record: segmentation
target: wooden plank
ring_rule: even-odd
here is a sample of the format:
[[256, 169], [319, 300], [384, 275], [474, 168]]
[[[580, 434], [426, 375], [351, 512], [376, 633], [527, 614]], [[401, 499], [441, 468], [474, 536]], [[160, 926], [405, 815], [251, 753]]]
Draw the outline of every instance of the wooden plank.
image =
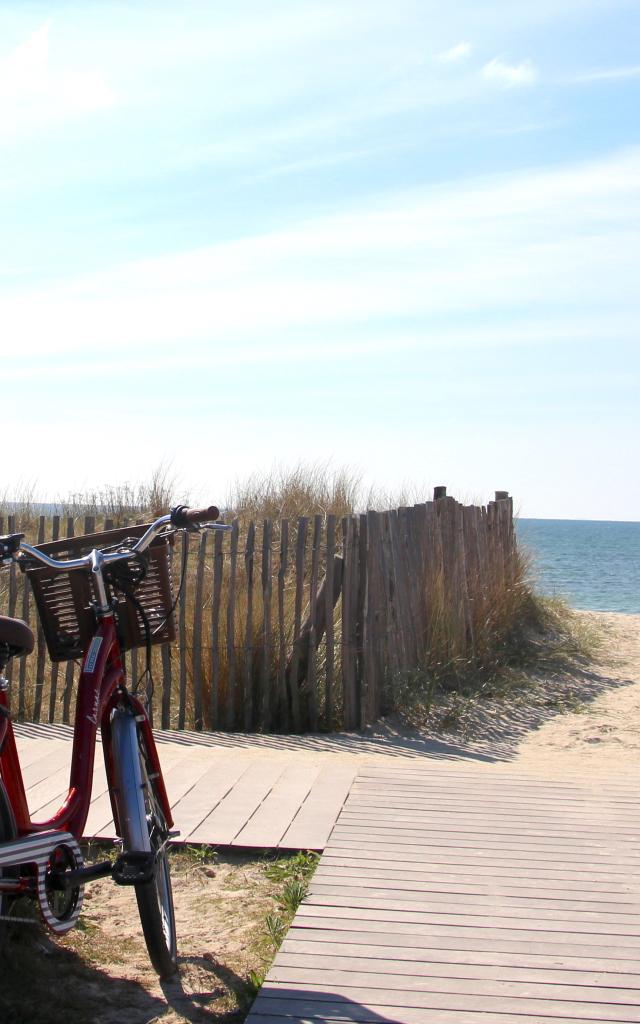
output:
[[189, 790], [184, 799], [180, 800], [180, 817], [176, 819], [176, 827], [180, 829], [182, 841], [214, 842], [218, 840], [209, 838], [205, 830], [200, 839], [195, 839], [193, 833], [198, 832], [202, 824], [250, 767], [251, 763], [249, 759], [234, 759], [222, 764], [216, 763], [209, 768]]
[[[266, 1001], [259, 995], [247, 1020], [247, 1024], [283, 1024], [283, 1017], [287, 1018], [287, 1024], [312, 1024], [316, 1021], [323, 1022], [353, 1022], [359, 1024], [379, 1024], [380, 1020], [392, 1024], [487, 1024], [487, 1013], [464, 1010], [463, 1019], [457, 1010], [427, 1010], [408, 1007], [381, 1007], [370, 1004], [354, 1004], [347, 1000], [329, 1004], [325, 1001], [316, 1001], [306, 997], [303, 1003], [296, 999], [285, 1000], [274, 1009], [275, 1000]], [[548, 1018], [532, 1018], [528, 1015], [500, 1013], [499, 1024], [540, 1024]], [[553, 1016], [553, 1024], [576, 1024], [576, 1018]]]
[[[50, 664], [50, 679], [49, 702], [48, 719], [49, 723], [54, 723], [56, 716], [56, 709], [57, 691], [59, 672], [59, 663], [55, 662]], [[52, 541], [58, 541], [60, 534], [60, 524], [61, 516], [57, 514], [52, 517]]]
[[[24, 720], [26, 716], [26, 683], [27, 657], [20, 657], [18, 693], [18, 716], [19, 720]], [[21, 617], [28, 626], [30, 622], [30, 588], [27, 584], [26, 579], [23, 574], [22, 582], [22, 594]]]
[[[403, 1011], [403, 1016], [396, 1018], [404, 1022], [407, 1009], [428, 1011], [441, 1010], [454, 1010], [465, 1013], [466, 1021], [466, 1011], [482, 1011], [493, 1014], [520, 1013], [530, 1016], [539, 1015], [554, 1020], [558, 1017], [566, 1017], [586, 1021], [637, 1023], [639, 1019], [635, 1004], [630, 1006], [617, 1006], [609, 1004], [521, 997], [510, 995], [493, 995], [461, 993], [412, 993], [410, 997], [403, 997], [391, 991], [378, 990], [371, 992], [364, 988], [334, 984], [326, 995], [313, 990], [313, 1003], [324, 1002], [329, 1007], [334, 1006], [338, 1000], [348, 1001], [358, 1007], [366, 1007], [377, 1012], [381, 1020], [393, 1020], [385, 1012], [386, 1006]], [[276, 1007], [298, 1002], [304, 1007], [309, 1001], [309, 986], [305, 983], [289, 983], [284, 994], [280, 985], [266, 981], [261, 990], [261, 999], [268, 1000]], [[424, 1016], [423, 1020], [431, 1024], [432, 1016]], [[295, 993], [299, 994], [301, 1000], [295, 1000]]]
[[[595, 816], [613, 817], [611, 805], [604, 801], [599, 808], [593, 801], [591, 804], [575, 805], [571, 802], [562, 802], [555, 806], [543, 801], [536, 803], [525, 803], [521, 800], [514, 799], [510, 801], [478, 797], [470, 808], [461, 793], [456, 797], [439, 797], [435, 794], [420, 800], [403, 793], [395, 797], [387, 797], [365, 790], [356, 783], [353, 792], [354, 797], [358, 796], [358, 807], [375, 807], [381, 810], [388, 808], [415, 809], [440, 814], [444, 812], [455, 813], [459, 810], [464, 810], [465, 815], [470, 818], [503, 812], [516, 819], [521, 818], [532, 820], [543, 818], [549, 820], [557, 819], [563, 821], [590, 821]], [[640, 814], [625, 810], [624, 821], [628, 821], [635, 825], [640, 825]]]
[[489, 891], [507, 894], [531, 891], [537, 893], [543, 889], [547, 892], [580, 892], [586, 895], [604, 893], [622, 893], [631, 901], [636, 902], [640, 889], [638, 885], [617, 886], [612, 882], [599, 885], [592, 880], [576, 880], [574, 873], [567, 871], [562, 879], [548, 878], [533, 869], [518, 873], [516, 885], [505, 884], [507, 880], [501, 871], [495, 868], [491, 874], [481, 874], [481, 867], [472, 873], [440, 872], [423, 869], [420, 862], [409, 863], [402, 861], [368, 860], [355, 856], [349, 858], [332, 856], [330, 847], [325, 852], [322, 863], [315, 872], [314, 880], [319, 881], [322, 877], [340, 878], [351, 877], [363, 879], [361, 884], [365, 884], [365, 879], [389, 879], [402, 883], [404, 887], [419, 886], [425, 891], [451, 892], [468, 891]]
[[273, 523], [271, 519], [265, 519], [263, 523], [263, 535], [261, 573], [263, 616], [261, 668], [260, 674], [261, 690], [261, 720], [263, 731], [268, 732], [272, 725], [273, 709], [271, 675], [272, 629], [272, 611], [271, 607], [272, 597], [272, 545]]
[[357, 728], [358, 722], [357, 687], [357, 604], [358, 582], [358, 520], [350, 515], [342, 518], [343, 558], [342, 617], [341, 659], [342, 669], [343, 728], [347, 730]]
[[278, 684], [277, 717], [283, 730], [289, 730], [289, 703], [287, 691], [286, 669], [287, 663], [287, 635], [285, 617], [285, 600], [289, 542], [289, 522], [286, 518], [280, 521], [280, 548], [277, 581], [278, 650]]
[[[36, 675], [32, 716], [32, 720], [37, 723], [40, 721], [42, 705], [45, 670], [45, 661], [46, 649], [44, 633], [39, 617], [36, 612], [37, 627], [36, 632], [36, 645], [37, 649], [36, 666]], [[45, 516], [41, 515], [38, 519], [37, 545], [44, 543], [45, 537]]]
[[318, 728], [317, 669], [316, 649], [318, 640], [316, 626], [316, 615], [318, 594], [320, 547], [321, 543], [323, 519], [322, 515], [315, 515], [313, 521], [312, 552], [309, 597], [309, 617], [310, 625], [308, 647], [307, 678], [307, 694], [309, 727], [312, 732], [316, 732]]
[[[9, 568], [8, 603], [7, 612], [8, 617], [15, 618], [18, 598], [18, 568], [15, 562], [12, 562]], [[7, 516], [7, 522], [8, 534], [18, 533], [15, 513]], [[10, 683], [13, 681], [14, 666], [16, 662], [11, 658], [5, 672]]]
[[622, 903], [611, 899], [585, 900], [578, 896], [561, 898], [544, 895], [523, 894], [522, 890], [508, 893], [493, 890], [483, 893], [451, 890], [442, 892], [431, 888], [422, 888], [420, 883], [404, 883], [399, 879], [370, 881], [335, 876], [331, 872], [329, 877], [314, 878], [309, 889], [312, 897], [332, 902], [334, 896], [370, 905], [375, 901], [376, 905], [385, 907], [390, 903], [401, 908], [421, 910], [423, 905], [438, 914], [444, 909], [456, 913], [483, 914], [487, 908], [494, 908], [495, 915], [515, 917], [524, 919], [534, 914], [544, 921], [548, 912], [554, 919], [571, 919], [579, 913], [581, 920], [612, 924], [626, 924], [634, 926], [640, 923], [640, 901], [636, 899]]
[[206, 530], [201, 533], [198, 551], [194, 599], [192, 637], [192, 681], [194, 712], [194, 731], [201, 731], [203, 726], [202, 664], [203, 658], [202, 642], [203, 632], [204, 579], [208, 534]]
[[262, 761], [251, 763], [234, 784], [210, 812], [188, 836], [189, 840], [195, 842], [213, 842], [217, 844], [230, 845], [264, 800], [284, 771], [285, 767], [284, 762], [278, 761]]
[[517, 820], [509, 827], [509, 816], [493, 817], [485, 819], [461, 820], [459, 815], [440, 815], [397, 809], [392, 819], [376, 813], [376, 808], [359, 810], [348, 807], [343, 817], [344, 825], [371, 827], [381, 830], [416, 831], [427, 834], [436, 833], [458, 834], [462, 836], [521, 837], [567, 840], [573, 840], [581, 845], [593, 845], [605, 849], [614, 841], [620, 845], [637, 846], [637, 836], [630, 832], [608, 830], [608, 835], [604, 837], [601, 829], [577, 824], [564, 828], [558, 822], [543, 822], [527, 824], [526, 819]]
[[330, 948], [341, 943], [350, 946], [360, 944], [390, 946], [404, 956], [407, 950], [419, 951], [421, 955], [451, 958], [454, 954], [464, 958], [464, 953], [493, 957], [532, 957], [547, 956], [564, 963], [595, 959], [605, 964], [608, 971], [624, 969], [635, 972], [640, 961], [637, 944], [620, 944], [612, 940], [603, 945], [580, 936], [567, 941], [568, 937], [534, 934], [509, 933], [503, 930], [482, 929], [418, 928], [413, 932], [410, 925], [387, 929], [384, 923], [371, 922], [361, 925], [356, 920], [300, 920], [296, 918], [287, 938], [328, 943]]
[[221, 681], [220, 636], [219, 635], [224, 554], [223, 545], [224, 532], [218, 530], [214, 535], [214, 565], [211, 622], [211, 676], [210, 717], [211, 729], [217, 729], [219, 725], [220, 693]]
[[245, 578], [247, 598], [244, 651], [244, 687], [243, 706], [244, 727], [247, 732], [252, 729], [254, 716], [253, 711], [253, 682], [254, 660], [254, 633], [253, 610], [255, 532], [255, 524], [252, 520], [248, 525], [244, 554]]
[[45, 778], [30, 786], [27, 792], [27, 797], [30, 814], [37, 816], [45, 806], [55, 799], [61, 805], [68, 791], [69, 769], [70, 764], [66, 763], [58, 768], [49, 772]]
[[228, 730], [233, 730], [235, 726], [236, 708], [236, 683], [237, 669], [236, 646], [236, 590], [237, 560], [239, 533], [239, 523], [237, 518], [233, 520], [230, 541], [230, 555], [229, 588], [227, 610], [227, 678], [225, 708], [224, 717], [225, 725]]
[[334, 571], [336, 515], [328, 514], [326, 520], [326, 579], [324, 592], [325, 602], [326, 634], [326, 642], [324, 704], [324, 728], [329, 732], [334, 726], [334, 703], [333, 694], [335, 683], [335, 641], [334, 618]]
[[589, 914], [573, 915], [559, 911], [540, 911], [528, 914], [523, 910], [510, 914], [503, 907], [496, 907], [491, 914], [476, 913], [465, 907], [462, 913], [448, 913], [416, 909], [415, 901], [398, 899], [366, 898], [357, 896], [343, 896], [324, 893], [322, 899], [311, 893], [303, 907], [303, 913], [323, 917], [355, 917], [360, 920], [380, 923], [488, 928], [502, 928], [515, 931], [554, 932], [596, 936], [616, 936], [617, 940], [627, 938], [636, 948], [640, 948], [640, 926], [637, 922], [632, 924], [613, 922], [605, 915]]
[[[629, 888], [628, 880], [634, 875], [624, 866], [618, 866], [617, 862], [605, 862], [594, 864], [587, 861], [568, 861], [562, 858], [540, 860], [538, 856], [527, 855], [523, 857], [494, 855], [485, 851], [480, 860], [474, 850], [452, 851], [447, 847], [435, 848], [431, 854], [428, 847], [397, 846], [392, 849], [388, 846], [384, 848], [391, 861], [401, 857], [407, 871], [414, 865], [429, 871], [456, 872], [461, 868], [468, 867], [481, 874], [502, 875], [521, 878], [533, 875], [542, 879], [564, 879], [568, 877], [586, 881], [590, 884], [595, 881], [607, 882]], [[382, 856], [382, 850], [369, 842], [352, 842], [348, 845], [337, 842], [334, 830], [328, 852], [340, 856], [349, 856], [366, 865], [370, 857], [376, 860]], [[637, 881], [633, 882], [633, 892], [637, 887]]]
[[[285, 939], [275, 960], [280, 964], [292, 956], [306, 956], [322, 962], [336, 960], [361, 960], [371, 963], [380, 960], [387, 965], [385, 970], [410, 969], [413, 963], [425, 974], [442, 971], [444, 976], [456, 976], [454, 972], [461, 970], [470, 972], [475, 968], [486, 966], [500, 972], [529, 971], [544, 975], [552, 980], [556, 977], [571, 979], [586, 973], [598, 984], [607, 979], [610, 986], [632, 987], [631, 979], [639, 978], [640, 959], [612, 959], [610, 955], [597, 957], [563, 956], [558, 953], [535, 951], [525, 946], [522, 951], [442, 948], [425, 947], [414, 938], [413, 945], [387, 945], [382, 935], [368, 936], [366, 942], [338, 941], [333, 931], [300, 930], [293, 927]], [[602, 953], [611, 954], [610, 947], [605, 947]], [[350, 939], [346, 932], [343, 938]]]
[[322, 965], [291, 966], [287, 969], [275, 965], [270, 973], [269, 983], [275, 991], [278, 982], [296, 986], [321, 987], [334, 993], [357, 989], [367, 993], [365, 998], [378, 998], [381, 990], [392, 1005], [397, 1000], [399, 994], [407, 999], [405, 1005], [428, 1006], [430, 996], [463, 995], [496, 998], [549, 1001], [554, 1004], [561, 1001], [600, 1005], [606, 1007], [626, 1006], [629, 1013], [634, 1006], [640, 1009], [640, 995], [631, 988], [616, 987], [612, 988], [559, 983], [555, 978], [552, 983], [521, 980], [506, 980], [474, 974], [470, 977], [423, 976], [416, 973], [400, 973], [385, 971], [348, 970], [332, 968]]
[[288, 677], [289, 698], [291, 709], [294, 731], [300, 731], [302, 723], [298, 684], [298, 670], [301, 652], [300, 648], [301, 642], [300, 636], [302, 617], [302, 605], [304, 589], [304, 571], [307, 529], [308, 529], [308, 517], [299, 517], [297, 525], [295, 564], [295, 589], [294, 622], [292, 640], [292, 654], [291, 667]]
[[[355, 955], [353, 947], [343, 946], [341, 954], [329, 950], [325, 955], [317, 954], [317, 944], [299, 944], [305, 947], [298, 951], [289, 951], [286, 941], [276, 957], [271, 981], [286, 980], [291, 976], [286, 969], [291, 968], [297, 971], [308, 970], [312, 958], [317, 970], [361, 975], [372, 974], [371, 987], [383, 987], [388, 983], [391, 988], [412, 988], [412, 976], [421, 980], [423, 989], [430, 990], [429, 986], [437, 987], [436, 982], [441, 979], [466, 981], [531, 983], [546, 987], [554, 998], [558, 995], [554, 986], [567, 986], [586, 991], [576, 994], [594, 1002], [593, 994], [600, 989], [617, 989], [615, 1001], [620, 1001], [627, 992], [640, 990], [640, 973], [619, 973], [613, 977], [606, 969], [606, 961], [591, 961], [599, 966], [585, 969], [563, 969], [556, 967], [554, 959], [548, 956], [546, 965], [529, 966], [497, 965], [489, 963], [471, 964], [462, 959], [458, 962], [450, 963], [433, 962], [422, 959], [399, 959], [394, 947], [386, 947], [388, 956]], [[325, 984], [333, 979], [321, 977]], [[377, 947], [363, 947], [368, 951]], [[422, 958], [427, 954], [423, 949]]]
[[319, 766], [308, 766], [302, 765], [291, 765], [285, 769], [273, 788], [244, 827], [239, 831], [234, 840], [234, 845], [252, 847], [277, 848], [308, 795], [320, 771]]
[[[166, 642], [161, 645], [162, 682], [161, 705], [161, 727], [168, 730], [171, 726], [171, 705], [173, 694], [173, 688], [172, 643]], [[175, 564], [175, 544], [169, 544], [169, 569], [172, 582], [172, 594], [175, 588], [174, 570]], [[172, 614], [172, 621], [175, 617], [175, 608]]]
[[[179, 695], [178, 718], [178, 729], [184, 729], [186, 721], [187, 675], [187, 628], [186, 623], [188, 592], [188, 587], [184, 585], [180, 599], [178, 630], [179, 634]], [[181, 578], [183, 575], [186, 583], [190, 552], [190, 536], [187, 532], [183, 534], [181, 569]]]
[[340, 810], [347, 796], [355, 774], [355, 767], [343, 765], [329, 765], [322, 768], [306, 800], [283, 837], [280, 844], [282, 848], [297, 849], [323, 849]]

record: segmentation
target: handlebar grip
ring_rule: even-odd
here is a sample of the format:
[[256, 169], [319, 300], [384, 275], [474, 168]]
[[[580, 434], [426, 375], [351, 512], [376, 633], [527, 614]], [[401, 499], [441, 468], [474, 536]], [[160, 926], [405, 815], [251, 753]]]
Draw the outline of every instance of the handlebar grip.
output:
[[218, 519], [220, 513], [218, 508], [213, 505], [207, 508], [195, 509], [191, 509], [185, 506], [177, 506], [171, 510], [171, 522], [174, 527], [186, 527], [206, 522], [212, 522]]

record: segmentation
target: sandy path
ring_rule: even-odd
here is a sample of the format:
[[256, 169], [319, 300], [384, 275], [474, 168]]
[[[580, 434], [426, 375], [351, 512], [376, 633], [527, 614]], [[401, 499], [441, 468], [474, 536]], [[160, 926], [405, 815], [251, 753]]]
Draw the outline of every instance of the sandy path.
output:
[[583, 613], [605, 632], [605, 641], [599, 660], [589, 668], [583, 693], [574, 685], [581, 680], [569, 677], [559, 682], [560, 687], [569, 691], [574, 699], [572, 710], [554, 714], [548, 721], [526, 734], [516, 749], [514, 759], [518, 766], [561, 773], [566, 770], [621, 775], [640, 772], [640, 616], [610, 613]]

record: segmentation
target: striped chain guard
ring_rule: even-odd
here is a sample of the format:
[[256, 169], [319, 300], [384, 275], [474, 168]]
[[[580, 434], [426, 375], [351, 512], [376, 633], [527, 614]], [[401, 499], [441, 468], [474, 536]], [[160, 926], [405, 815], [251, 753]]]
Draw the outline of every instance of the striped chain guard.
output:
[[49, 928], [57, 934], [63, 934], [73, 928], [79, 917], [83, 900], [84, 886], [77, 886], [77, 898], [72, 908], [62, 917], [58, 917], [49, 902], [46, 889], [46, 873], [55, 850], [62, 849], [70, 860], [69, 867], [82, 868], [83, 858], [79, 845], [72, 835], [63, 831], [50, 830], [0, 844], [0, 869], [17, 867], [21, 865], [34, 865], [37, 872], [37, 900], [42, 917]]

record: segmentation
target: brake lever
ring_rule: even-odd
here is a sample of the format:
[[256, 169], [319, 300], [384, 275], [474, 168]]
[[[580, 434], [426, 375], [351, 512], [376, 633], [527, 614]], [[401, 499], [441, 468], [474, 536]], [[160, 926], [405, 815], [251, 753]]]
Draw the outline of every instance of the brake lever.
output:
[[203, 529], [215, 531], [215, 530], [222, 531], [230, 531], [233, 529], [232, 525], [219, 523], [203, 523], [200, 528]]

